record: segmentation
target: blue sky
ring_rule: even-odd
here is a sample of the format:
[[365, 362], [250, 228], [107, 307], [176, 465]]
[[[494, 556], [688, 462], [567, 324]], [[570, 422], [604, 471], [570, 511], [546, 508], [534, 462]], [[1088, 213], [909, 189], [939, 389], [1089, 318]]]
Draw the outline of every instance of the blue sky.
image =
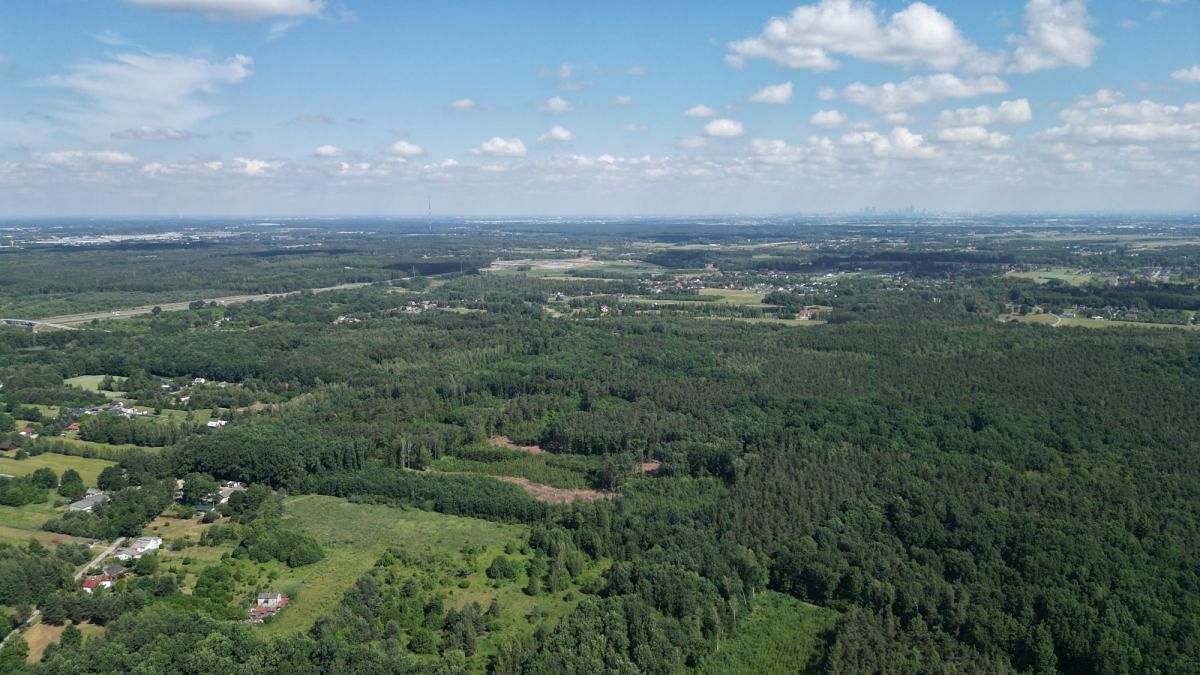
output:
[[8, 215], [409, 214], [424, 212], [427, 196], [443, 214], [783, 213], [914, 206], [938, 210], [1200, 210], [1200, 8], [1195, 0], [1032, 0], [924, 3], [815, 0], [808, 2], [484, 2], [348, 0], [0, 0], [0, 200]]

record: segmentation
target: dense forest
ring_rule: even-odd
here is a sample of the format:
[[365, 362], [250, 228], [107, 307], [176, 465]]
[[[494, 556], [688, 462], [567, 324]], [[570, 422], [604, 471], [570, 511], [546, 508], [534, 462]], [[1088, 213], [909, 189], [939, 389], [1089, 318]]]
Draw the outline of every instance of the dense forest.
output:
[[[193, 600], [154, 601], [171, 589], [149, 587], [114, 614], [104, 637], [56, 650], [30, 671], [55, 673], [132, 670], [141, 662], [180, 672], [427, 672], [436, 653], [441, 672], [671, 672], [700, 667], [730, 639], [767, 590], [839, 612], [816, 667], [831, 672], [1194, 672], [1200, 670], [1200, 532], [1200, 333], [1189, 330], [1058, 328], [998, 322], [995, 315], [1020, 292], [1026, 302], [1098, 302], [1195, 309], [1195, 287], [1162, 284], [1086, 289], [1003, 279], [979, 280], [967, 267], [1010, 264], [1013, 253], [999, 244], [992, 251], [931, 255], [872, 254], [875, 264], [903, 262], [918, 279], [861, 278], [775, 291], [766, 307], [799, 309], [821, 303], [827, 323], [803, 327], [719, 315], [730, 305], [709, 301], [655, 309], [629, 301], [654, 279], [454, 273], [421, 290], [371, 287], [111, 321], [106, 329], [36, 333], [0, 327], [0, 395], [12, 415], [32, 404], [65, 408], [95, 403], [95, 395], [64, 383], [73, 376], [106, 373], [154, 397], [158, 377], [169, 390], [199, 377], [240, 388], [197, 387], [197, 410], [220, 406], [228, 424], [219, 429], [157, 419], [87, 418], [80, 429], [87, 440], [165, 447], [159, 454], [124, 457], [112, 505], [91, 514], [69, 514], [45, 524], [50, 531], [99, 538], [133, 534], [171, 502], [174, 477], [203, 475], [261, 486], [249, 516], [208, 536], [239, 551]], [[507, 643], [480, 665], [474, 645], [497, 627], [502, 608], [438, 606], [436, 584], [398, 572], [406, 552], [390, 551], [307, 633], [264, 639], [224, 618], [220, 574], [237, 575], [241, 559], [307, 564], [323, 555], [318, 545], [278, 525], [266, 488], [288, 494], [319, 494], [528, 526], [528, 563], [494, 560], [489, 577], [527, 580], [526, 594], [560, 594], [574, 584], [585, 597], [556, 625]], [[64, 587], [52, 557], [14, 548], [0, 551], [11, 578], [32, 579], [0, 603], [37, 602]], [[753, 255], [679, 250], [647, 257], [665, 267], [742, 269]], [[572, 504], [543, 503], [495, 474], [604, 493], [607, 498]], [[30, 478], [0, 484], [4, 500], [45, 489]], [[497, 436], [540, 450], [536, 455], [488, 445]], [[439, 310], [404, 312], [414, 298], [438, 304]], [[801, 269], [758, 256], [782, 275]], [[604, 570], [583, 582], [588, 565]]]

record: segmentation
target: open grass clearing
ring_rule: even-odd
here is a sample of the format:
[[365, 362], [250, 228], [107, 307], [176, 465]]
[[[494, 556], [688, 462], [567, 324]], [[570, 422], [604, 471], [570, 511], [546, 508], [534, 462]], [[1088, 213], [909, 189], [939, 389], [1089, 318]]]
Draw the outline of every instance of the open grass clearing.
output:
[[[47, 647], [51, 644], [57, 644], [60, 640], [66, 625], [56, 626], [38, 622], [22, 634], [29, 646], [27, 663], [36, 663], [40, 661]], [[105, 627], [85, 622], [77, 625], [85, 641], [90, 637], [101, 634], [105, 631]]]
[[30, 539], [35, 539], [45, 546], [52, 546], [62, 543], [75, 543], [90, 544], [91, 540], [83, 538], [31, 529], [22, 529], [6, 525], [0, 525], [0, 541], [16, 545], [23, 545], [28, 543]]
[[0, 505], [0, 523], [7, 527], [17, 529], [40, 530], [41, 525], [60, 514], [54, 505], [56, 501], [66, 502], [65, 498], [52, 494], [49, 500], [45, 502], [18, 506]]
[[0, 474], [7, 474], [15, 476], [22, 476], [32, 474], [36, 469], [46, 467], [52, 469], [59, 476], [68, 469], [73, 469], [79, 473], [87, 487], [96, 487], [98, 474], [106, 467], [114, 465], [112, 461], [73, 456], [47, 452], [20, 460], [7, 457], [0, 457]]
[[1090, 273], [1085, 273], [1081, 270], [1068, 268], [1049, 268], [1040, 270], [1026, 271], [1010, 271], [1005, 273], [1006, 277], [1032, 280], [1040, 284], [1048, 283], [1052, 280], [1059, 280], [1074, 285], [1083, 285], [1099, 278]]
[[736, 674], [781, 673], [820, 673], [820, 663], [828, 642], [827, 634], [833, 630], [838, 615], [836, 611], [807, 604], [786, 595], [770, 591], [759, 593], [752, 612], [741, 621], [734, 636], [721, 644], [718, 650], [706, 658], [698, 672]]
[[726, 289], [704, 288], [700, 290], [700, 295], [705, 296], [713, 296], [721, 298], [715, 302], [723, 304], [752, 305], [761, 305], [764, 294], [753, 291], [741, 289]]
[[83, 375], [64, 380], [64, 384], [77, 387], [88, 391], [100, 393], [111, 399], [126, 397], [126, 392], [100, 390], [99, 385], [107, 375]]
[[326, 558], [316, 563], [294, 569], [278, 566], [279, 577], [272, 585], [283, 592], [296, 591], [293, 601], [275, 620], [259, 629], [264, 635], [278, 635], [309, 628], [317, 617], [336, 606], [346, 591], [392, 545], [415, 553], [457, 555], [464, 546], [481, 546], [491, 551], [502, 551], [506, 543], [520, 544], [527, 535], [527, 529], [519, 526], [384, 505], [355, 504], [339, 498], [310, 495], [290, 497], [285, 501], [284, 520], [317, 539], [325, 549]]

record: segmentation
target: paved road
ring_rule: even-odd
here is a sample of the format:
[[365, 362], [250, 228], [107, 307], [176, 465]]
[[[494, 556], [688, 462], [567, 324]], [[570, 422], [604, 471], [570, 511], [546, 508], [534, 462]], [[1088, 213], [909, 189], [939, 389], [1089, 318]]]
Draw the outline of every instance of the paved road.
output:
[[116, 549], [124, 543], [126, 539], [123, 537], [119, 537], [108, 547], [85, 566], [74, 576], [74, 580], [77, 582], [89, 571], [96, 566], [106, 558], [110, 556]]

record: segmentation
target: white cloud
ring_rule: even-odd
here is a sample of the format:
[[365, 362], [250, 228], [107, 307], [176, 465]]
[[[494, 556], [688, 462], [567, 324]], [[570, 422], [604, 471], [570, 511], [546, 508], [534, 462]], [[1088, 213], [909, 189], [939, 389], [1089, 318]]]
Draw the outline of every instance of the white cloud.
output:
[[213, 95], [224, 85], [238, 84], [250, 76], [252, 60], [247, 56], [237, 55], [222, 62], [214, 62], [199, 57], [160, 53], [119, 53], [104, 61], [90, 61], [77, 64], [68, 74], [51, 76], [42, 81], [46, 85], [71, 91], [86, 99], [86, 104], [73, 106], [60, 116], [78, 125], [87, 133], [105, 135], [140, 128], [185, 130], [197, 123], [218, 113], [218, 109], [203, 101], [201, 97]]
[[326, 144], [318, 147], [314, 150], [313, 154], [318, 157], [322, 157], [326, 158], [333, 157], [339, 157], [344, 154], [342, 150], [335, 146]]
[[619, 95], [614, 98], [613, 103], [616, 105], [626, 106], [631, 104], [632, 100], [631, 96], [625, 95]]
[[1193, 65], [1193, 66], [1175, 71], [1171, 75], [1172, 80], [1188, 83], [1200, 83], [1200, 65]]
[[1012, 139], [1008, 136], [997, 132], [992, 132], [981, 126], [967, 126], [963, 127], [954, 127], [941, 130], [938, 134], [938, 140], [952, 143], [972, 145], [982, 145], [992, 148], [1001, 148], [1007, 146]]
[[887, 83], [877, 86], [855, 83], [845, 88], [840, 94], [842, 98], [880, 113], [901, 111], [922, 104], [941, 99], [962, 99], [1008, 92], [1008, 85], [992, 74], [975, 78], [961, 78], [948, 73], [927, 76], [916, 76], [899, 83]]
[[480, 112], [484, 110], [483, 106], [472, 99], [468, 97], [455, 100], [449, 104], [452, 109], [464, 112]]
[[1019, 73], [1026, 73], [1069, 66], [1084, 68], [1091, 66], [1100, 40], [1089, 31], [1090, 18], [1083, 0], [1028, 0], [1025, 11], [1026, 35], [1010, 38], [1018, 46], [1013, 54], [1013, 62], [1008, 70]]
[[236, 165], [230, 170], [251, 177], [260, 177], [269, 175], [269, 171], [272, 167], [271, 163], [264, 161], [239, 157], [234, 159]]
[[1059, 118], [1065, 124], [1042, 131], [1037, 137], [1042, 140], [1071, 141], [1087, 144], [1100, 144], [1191, 143], [1200, 142], [1200, 102], [1181, 105], [1167, 105], [1148, 100], [1125, 102], [1119, 92], [1102, 90], [1094, 95], [1081, 98], [1060, 113]]
[[561, 126], [556, 125], [537, 139], [541, 142], [566, 142], [574, 140], [574, 134]]
[[759, 103], [784, 104], [790, 102], [793, 94], [793, 85], [791, 81], [780, 84], [766, 86], [750, 96], [750, 101]]
[[326, 5], [325, 0], [126, 0], [133, 5], [148, 8], [202, 14], [210, 18], [244, 20], [255, 20], [278, 16], [295, 18], [320, 15]]
[[520, 138], [513, 138], [507, 139], [500, 137], [494, 137], [482, 143], [478, 148], [472, 150], [471, 154], [502, 157], [524, 157], [527, 153], [527, 148]]
[[423, 154], [423, 149], [418, 145], [405, 140], [399, 140], [388, 147], [388, 152], [401, 157], [415, 157]]
[[822, 110], [813, 114], [809, 121], [812, 126], [831, 128], [843, 125], [847, 120], [846, 115], [836, 110]]
[[929, 158], [936, 155], [936, 150], [924, 144], [924, 136], [913, 133], [905, 127], [896, 127], [886, 136], [873, 131], [861, 132], [854, 132], [843, 136], [840, 140], [842, 145], [853, 147], [864, 147], [869, 148], [873, 155], [880, 158]]
[[127, 165], [136, 163], [137, 159], [129, 154], [117, 151], [56, 151], [37, 155], [37, 159], [43, 163], [61, 166], [75, 166], [92, 164], [107, 165]]
[[638, 133], [646, 131], [648, 129], [645, 125], [637, 123], [627, 123], [622, 126], [624, 131], [632, 133]]
[[573, 112], [575, 109], [573, 105], [564, 99], [558, 96], [554, 96], [542, 104], [539, 108], [544, 112], [553, 115], [558, 115]]
[[682, 149], [696, 149], [704, 147], [708, 144], [708, 139], [700, 136], [690, 136], [678, 139], [676, 146]]
[[858, 0], [821, 0], [818, 4], [797, 6], [789, 16], [771, 18], [759, 35], [729, 44], [728, 64], [739, 68], [749, 59], [766, 59], [787, 67], [815, 71], [830, 71], [840, 66], [834, 56], [843, 54], [863, 60], [909, 66], [923, 65], [940, 70], [967, 69], [981, 71], [996, 70], [1001, 58], [985, 54], [962, 35], [952, 20], [924, 2], [916, 2], [890, 16], [877, 12], [873, 4]]
[[683, 114], [685, 117], [698, 118], [708, 118], [713, 117], [717, 114], [715, 110], [704, 104], [698, 104], [686, 110]]
[[744, 132], [743, 125], [739, 122], [729, 119], [722, 118], [713, 120], [706, 124], [703, 129], [704, 135], [708, 137], [723, 138], [732, 138], [741, 136]]
[[981, 106], [942, 111], [938, 117], [938, 123], [943, 126], [952, 127], [1006, 125], [1026, 123], [1032, 120], [1032, 111], [1028, 100], [1024, 98], [1010, 101], [1003, 101], [997, 107]]
[[186, 140], [197, 138], [202, 138], [202, 136], [185, 130], [157, 127], [143, 126], [136, 128], [131, 128], [111, 134], [111, 138], [123, 140], [146, 140], [153, 141]]
[[646, 74], [647, 70], [645, 66], [636, 65], [627, 69], [627, 74], [637, 76], [641, 76]]

